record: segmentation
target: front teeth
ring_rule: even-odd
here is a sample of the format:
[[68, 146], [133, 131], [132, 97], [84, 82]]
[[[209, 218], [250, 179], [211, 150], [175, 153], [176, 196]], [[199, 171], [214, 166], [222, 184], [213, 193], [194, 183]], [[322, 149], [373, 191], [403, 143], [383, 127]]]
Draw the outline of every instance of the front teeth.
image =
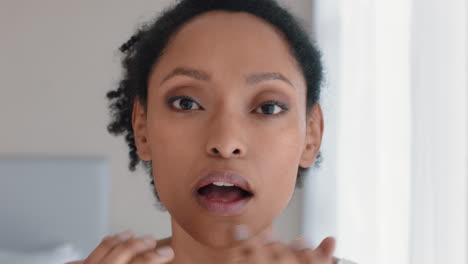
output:
[[212, 184], [216, 185], [217, 186], [226, 186], [231, 187], [229, 186], [234, 186], [234, 184], [223, 182], [213, 182]]

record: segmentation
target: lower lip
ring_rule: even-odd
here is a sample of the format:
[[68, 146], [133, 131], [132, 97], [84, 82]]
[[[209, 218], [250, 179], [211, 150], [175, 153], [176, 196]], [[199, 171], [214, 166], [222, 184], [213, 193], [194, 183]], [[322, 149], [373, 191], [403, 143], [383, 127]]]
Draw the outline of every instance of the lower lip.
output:
[[239, 214], [246, 208], [253, 197], [251, 196], [235, 201], [231, 202], [224, 202], [211, 200], [195, 192], [195, 197], [197, 201], [203, 208], [207, 209], [211, 213], [226, 216]]

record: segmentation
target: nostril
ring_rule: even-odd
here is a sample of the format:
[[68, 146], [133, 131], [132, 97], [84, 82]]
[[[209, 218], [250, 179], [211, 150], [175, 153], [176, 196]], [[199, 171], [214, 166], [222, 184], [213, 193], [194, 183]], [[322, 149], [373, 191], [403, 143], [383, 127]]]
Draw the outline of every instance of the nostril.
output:
[[[212, 148], [212, 152], [215, 154], [219, 154], [221, 152], [216, 148]], [[239, 154], [241, 153], [240, 149], [236, 149], [231, 153], [235, 154]]]

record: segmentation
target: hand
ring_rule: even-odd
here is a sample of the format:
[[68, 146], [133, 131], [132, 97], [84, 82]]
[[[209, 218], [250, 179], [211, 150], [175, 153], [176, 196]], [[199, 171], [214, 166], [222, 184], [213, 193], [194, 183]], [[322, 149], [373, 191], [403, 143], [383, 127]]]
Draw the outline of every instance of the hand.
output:
[[68, 264], [143, 264], [147, 263], [162, 264], [172, 261], [174, 257], [174, 251], [169, 247], [163, 247], [155, 251], [157, 242], [153, 237], [149, 236], [138, 238], [133, 238], [133, 235], [131, 231], [126, 231], [113, 236], [108, 236], [104, 237], [100, 244], [96, 247], [86, 259], [82, 261], [65, 263]]
[[[270, 237], [265, 239], [259, 238], [252, 238], [241, 248], [241, 259], [239, 263], [258, 264], [270, 263], [287, 264], [337, 264], [338, 259], [332, 256], [335, 248], [335, 238], [329, 237], [325, 238], [316, 249], [308, 247], [304, 239], [295, 239], [290, 246], [275, 240]], [[245, 238], [241, 238], [241, 240], [247, 239], [245, 227], [241, 227], [245, 230], [241, 231], [241, 232]]]

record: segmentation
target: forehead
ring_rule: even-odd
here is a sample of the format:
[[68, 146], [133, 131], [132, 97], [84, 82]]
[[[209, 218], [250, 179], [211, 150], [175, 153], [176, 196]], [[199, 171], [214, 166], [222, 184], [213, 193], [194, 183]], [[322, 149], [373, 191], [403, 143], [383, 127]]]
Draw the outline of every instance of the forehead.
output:
[[295, 86], [306, 85], [296, 61], [292, 56], [288, 43], [281, 33], [272, 25], [262, 19], [248, 13], [242, 12], [210, 11], [194, 18], [181, 27], [171, 38], [163, 54], [159, 60], [152, 78], [161, 81], [164, 75], [176, 68], [182, 66], [200, 69], [210, 73], [214, 79], [219, 78], [231, 80], [245, 76], [253, 72], [279, 72], [288, 77]]

